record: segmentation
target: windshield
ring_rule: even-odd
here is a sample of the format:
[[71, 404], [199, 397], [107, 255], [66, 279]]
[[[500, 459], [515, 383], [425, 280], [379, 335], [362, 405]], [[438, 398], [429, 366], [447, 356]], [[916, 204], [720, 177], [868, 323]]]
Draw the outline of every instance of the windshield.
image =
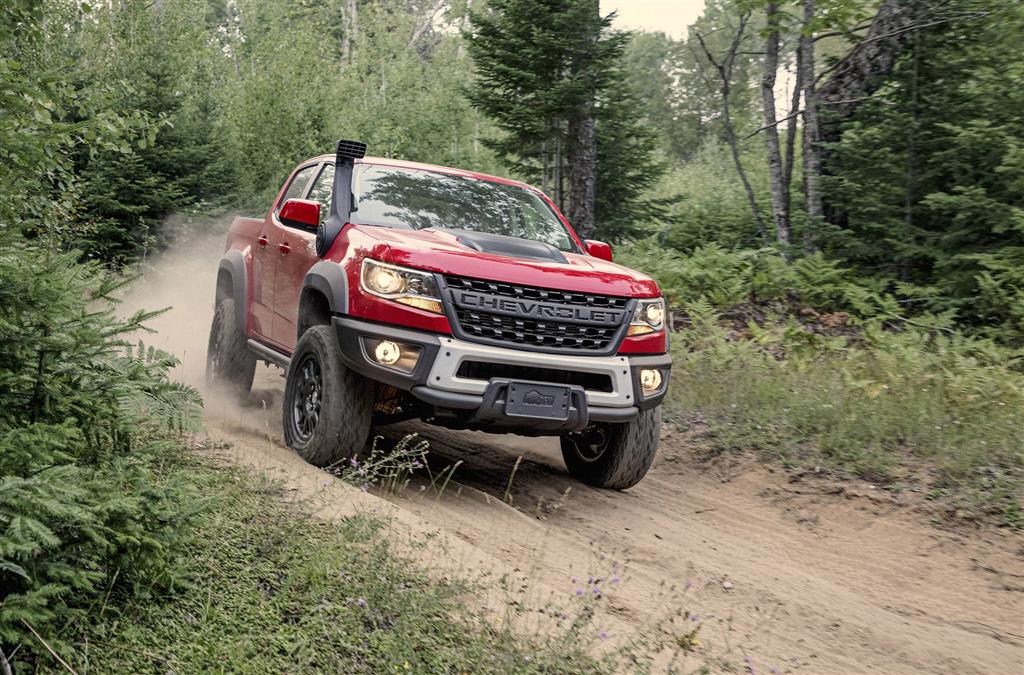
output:
[[364, 224], [419, 229], [457, 229], [509, 236], [547, 243], [563, 251], [577, 251], [575, 243], [562, 223], [541, 197], [532, 191], [520, 187], [432, 171], [370, 165], [359, 165], [353, 180], [355, 204], [352, 220]]

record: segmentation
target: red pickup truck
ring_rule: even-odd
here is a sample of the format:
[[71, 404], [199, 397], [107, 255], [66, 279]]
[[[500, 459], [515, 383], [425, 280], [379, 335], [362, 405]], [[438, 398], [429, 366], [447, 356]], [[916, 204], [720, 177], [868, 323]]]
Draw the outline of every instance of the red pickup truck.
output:
[[356, 141], [340, 141], [335, 154], [305, 160], [291, 173], [264, 219], [238, 218], [231, 225], [220, 264], [207, 361], [208, 382], [242, 396], [249, 393], [258, 359], [287, 369], [283, 411], [285, 442], [310, 462], [325, 467], [361, 452], [373, 426], [416, 417], [449, 428], [558, 436], [569, 473], [594, 486], [622, 489], [636, 484], [649, 470], [658, 444], [662, 402], [670, 374], [665, 305], [654, 280], [612, 262], [608, 244], [581, 240], [548, 197], [533, 187], [511, 180], [450, 168], [364, 156], [366, 145]]

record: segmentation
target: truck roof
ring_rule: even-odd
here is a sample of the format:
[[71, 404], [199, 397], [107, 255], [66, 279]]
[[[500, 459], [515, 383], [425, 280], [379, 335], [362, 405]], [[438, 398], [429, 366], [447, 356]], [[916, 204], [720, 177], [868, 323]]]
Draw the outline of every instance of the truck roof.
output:
[[[503, 184], [515, 186], [539, 192], [537, 188], [523, 182], [483, 173], [439, 165], [388, 158], [370, 156], [355, 160], [355, 164], [365, 164], [397, 167], [406, 169], [431, 171], [445, 174], [454, 175]], [[333, 161], [335, 157], [331, 154], [325, 154], [312, 159], [319, 161]]]

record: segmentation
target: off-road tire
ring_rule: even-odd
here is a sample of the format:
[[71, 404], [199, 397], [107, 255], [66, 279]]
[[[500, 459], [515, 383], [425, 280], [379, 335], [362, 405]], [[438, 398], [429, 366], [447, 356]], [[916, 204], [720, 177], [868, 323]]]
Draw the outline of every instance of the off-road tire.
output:
[[626, 423], [597, 423], [585, 430], [561, 437], [561, 447], [564, 460], [571, 475], [592, 486], [601, 488], [626, 489], [636, 485], [647, 473], [655, 457], [659, 439], [661, 420], [661, 408], [657, 407], [639, 412], [638, 417]]
[[256, 357], [248, 348], [244, 328], [237, 325], [234, 300], [228, 296], [217, 301], [211, 327], [208, 345], [205, 376], [207, 385], [211, 390], [224, 392], [238, 398], [243, 398], [248, 394], [252, 386], [256, 364]]
[[298, 341], [288, 369], [283, 404], [283, 433], [285, 442], [308, 462], [317, 466], [330, 466], [357, 454], [363, 449], [370, 431], [373, 403], [373, 387], [371, 382], [345, 367], [341, 360], [336, 334], [330, 326], [318, 325], [308, 329]]

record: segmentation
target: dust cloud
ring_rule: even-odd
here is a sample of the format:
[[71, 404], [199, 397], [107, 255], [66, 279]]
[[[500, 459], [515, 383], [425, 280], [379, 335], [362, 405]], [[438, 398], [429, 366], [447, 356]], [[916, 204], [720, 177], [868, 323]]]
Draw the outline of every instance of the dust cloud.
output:
[[170, 224], [176, 235], [164, 251], [147, 259], [141, 266], [141, 277], [126, 289], [119, 310], [120, 315], [128, 315], [139, 310], [151, 311], [165, 309], [164, 313], [146, 322], [149, 331], [133, 336], [134, 340], [174, 354], [180, 362], [171, 373], [172, 378], [197, 388], [203, 395], [207, 425], [224, 426], [257, 433], [261, 436], [278, 433], [280, 396], [282, 388], [281, 370], [258, 364], [253, 391], [245, 401], [239, 402], [205, 387], [205, 368], [208, 337], [213, 314], [218, 264], [224, 252], [226, 236], [233, 217], [219, 219], [207, 219], [185, 226], [178, 223]]

